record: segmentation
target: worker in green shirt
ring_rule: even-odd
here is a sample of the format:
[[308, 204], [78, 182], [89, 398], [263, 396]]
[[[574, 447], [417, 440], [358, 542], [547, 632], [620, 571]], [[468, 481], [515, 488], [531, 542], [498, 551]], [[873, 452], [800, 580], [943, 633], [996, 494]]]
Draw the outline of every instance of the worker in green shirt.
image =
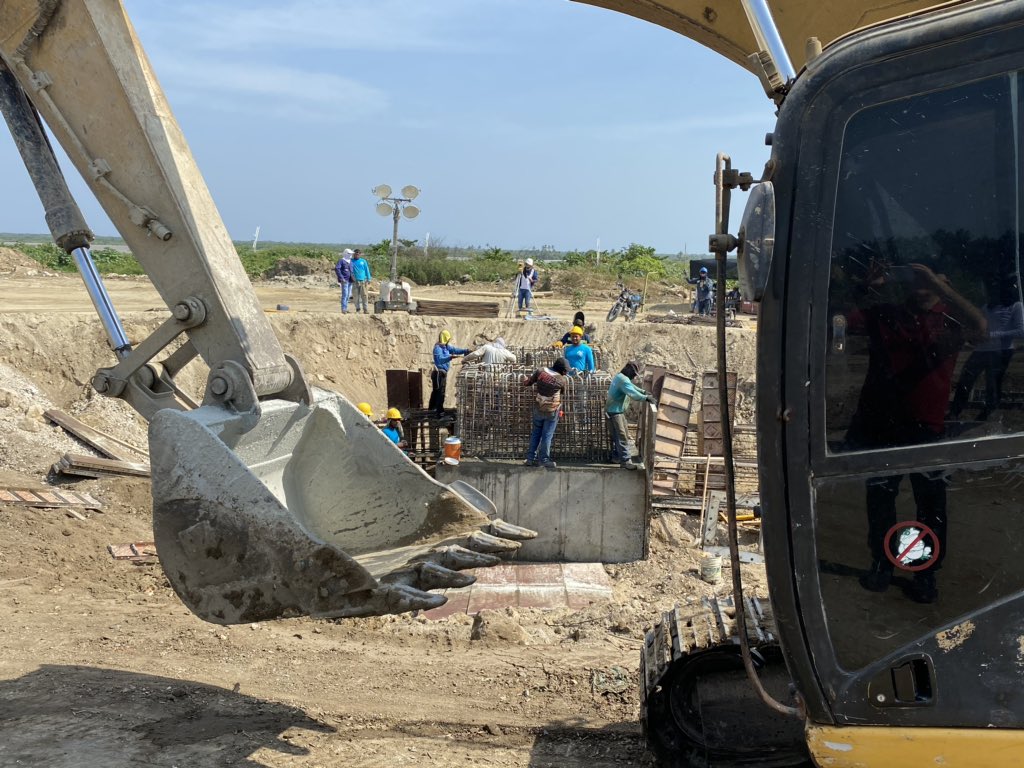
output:
[[635, 385], [633, 381], [639, 374], [641, 367], [639, 363], [630, 360], [613, 378], [609, 388], [606, 400], [606, 413], [608, 421], [608, 429], [612, 444], [612, 460], [620, 464], [623, 469], [635, 470], [639, 467], [631, 460], [636, 448], [630, 437], [625, 414], [627, 399], [642, 401], [655, 402], [653, 397]]

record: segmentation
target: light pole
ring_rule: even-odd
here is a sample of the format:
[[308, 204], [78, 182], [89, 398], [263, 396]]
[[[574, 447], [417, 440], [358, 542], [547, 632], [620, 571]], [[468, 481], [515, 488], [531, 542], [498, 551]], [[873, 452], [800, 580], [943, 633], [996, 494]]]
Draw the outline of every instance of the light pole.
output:
[[374, 188], [371, 192], [380, 199], [376, 206], [377, 213], [382, 216], [392, 215], [393, 221], [393, 228], [391, 249], [390, 280], [392, 284], [397, 284], [398, 280], [397, 265], [398, 243], [398, 226], [400, 217], [404, 215], [407, 219], [414, 219], [419, 215], [420, 209], [411, 202], [419, 195], [420, 191], [417, 187], [410, 185], [403, 187], [401, 191], [401, 197], [392, 195], [392, 188], [384, 183]]

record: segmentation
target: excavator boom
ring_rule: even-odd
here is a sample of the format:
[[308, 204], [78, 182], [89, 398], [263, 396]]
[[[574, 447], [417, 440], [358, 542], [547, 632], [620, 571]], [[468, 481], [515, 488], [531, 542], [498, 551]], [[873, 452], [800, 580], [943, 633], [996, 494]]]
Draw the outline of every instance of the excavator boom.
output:
[[[92, 385], [102, 393], [123, 398], [150, 421], [154, 532], [160, 558], [171, 585], [190, 609], [206, 620], [225, 624], [303, 615], [339, 617], [393, 613], [441, 605], [446, 599], [427, 590], [473, 582], [458, 570], [498, 563], [536, 533], [494, 519], [495, 509], [477, 492], [438, 484], [417, 467], [350, 403], [337, 394], [310, 388], [299, 365], [284, 353], [242, 267], [226, 229], [127, 16], [119, 0], [0, 0], [0, 106], [40, 196], [54, 240], [76, 259], [106, 327], [118, 364], [98, 371]], [[93, 237], [71, 196], [42, 127], [44, 121], [80, 172], [167, 304], [171, 316], [149, 337], [132, 349], [92, 265], [87, 246]], [[176, 385], [174, 375], [198, 355], [210, 369], [201, 407]]]

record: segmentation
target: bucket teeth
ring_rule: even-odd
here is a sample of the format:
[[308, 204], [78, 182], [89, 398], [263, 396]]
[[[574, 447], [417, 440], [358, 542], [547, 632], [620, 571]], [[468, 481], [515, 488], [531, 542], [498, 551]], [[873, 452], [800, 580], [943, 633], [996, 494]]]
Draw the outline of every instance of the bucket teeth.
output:
[[476, 581], [476, 577], [469, 574], [459, 572], [431, 562], [423, 562], [418, 567], [420, 580], [419, 587], [426, 590], [431, 589], [467, 587]]
[[500, 557], [468, 549], [458, 545], [450, 545], [435, 549], [425, 556], [425, 561], [435, 563], [452, 570], [460, 570], [492, 566], [502, 562]]
[[538, 534], [537, 532], [527, 528], [511, 524], [499, 518], [495, 518], [490, 523], [490, 531], [494, 536], [517, 541], [528, 540], [536, 538]]
[[405, 585], [421, 590], [456, 588], [468, 586], [476, 582], [476, 577], [471, 575], [458, 572], [429, 561], [423, 561], [406, 568], [396, 571], [381, 578], [382, 583], [390, 585]]
[[477, 531], [466, 537], [466, 546], [471, 549], [479, 552], [496, 554], [497, 553], [510, 553], [518, 551], [522, 545], [517, 541], [513, 541], [488, 534], [481, 531]]

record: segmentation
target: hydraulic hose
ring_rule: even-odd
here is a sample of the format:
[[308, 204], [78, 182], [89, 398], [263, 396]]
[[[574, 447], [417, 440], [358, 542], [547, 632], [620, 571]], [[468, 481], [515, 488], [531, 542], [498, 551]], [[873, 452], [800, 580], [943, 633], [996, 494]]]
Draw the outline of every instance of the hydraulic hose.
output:
[[732, 443], [731, 414], [728, 398], [727, 364], [724, 302], [720, 302], [725, 284], [729, 235], [728, 228], [732, 178], [726, 179], [726, 171], [732, 176], [731, 161], [728, 156], [720, 153], [716, 160], [716, 236], [712, 237], [712, 248], [716, 258], [716, 331], [718, 386], [722, 427], [730, 558], [734, 608], [742, 660], [749, 680], [762, 701], [773, 710], [783, 715], [802, 718], [802, 712], [797, 708], [779, 702], [763, 687], [754, 665], [749, 644], [739, 556]]

